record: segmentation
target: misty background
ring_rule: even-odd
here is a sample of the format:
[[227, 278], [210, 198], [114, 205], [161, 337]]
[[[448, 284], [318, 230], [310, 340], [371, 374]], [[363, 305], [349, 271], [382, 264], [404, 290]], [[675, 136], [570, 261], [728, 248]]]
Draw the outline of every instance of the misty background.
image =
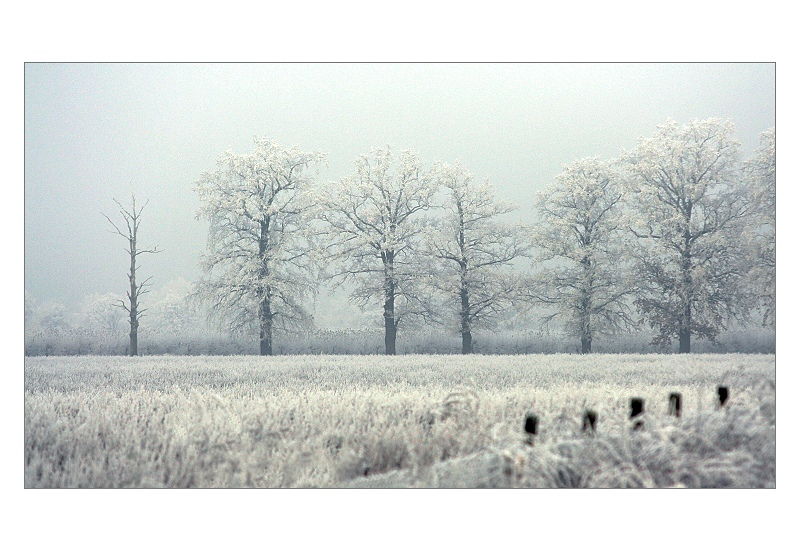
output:
[[[283, 145], [327, 153], [327, 163], [316, 176], [319, 182], [336, 181], [352, 172], [354, 159], [376, 147], [418, 150], [425, 163], [459, 161], [479, 179], [489, 178], [499, 198], [516, 203], [518, 220], [534, 221], [534, 194], [554, 182], [563, 165], [591, 155], [612, 159], [672, 117], [682, 124], [693, 118], [722, 117], [734, 121], [743, 159], [751, 156], [763, 131], [775, 125], [775, 65], [770, 63], [678, 64], [556, 64], [73, 64], [25, 63], [25, 291], [40, 303], [57, 302], [74, 312], [91, 293], [126, 292], [128, 260], [121, 237], [112, 233], [103, 213], [114, 219], [119, 212], [112, 197], [127, 205], [134, 190], [139, 204], [150, 200], [141, 220], [140, 245], [161, 247], [163, 253], [141, 257], [139, 275], [152, 277], [153, 297], [163, 288], [191, 283], [200, 275], [198, 260], [205, 247], [208, 226], [194, 217], [200, 204], [192, 188], [203, 172], [214, 170], [218, 156], [228, 149], [240, 154], [253, 151], [253, 136], [264, 136]], [[326, 328], [345, 322], [341, 310], [317, 307], [317, 324]], [[328, 305], [347, 304], [343, 295], [324, 297], [319, 300]]]

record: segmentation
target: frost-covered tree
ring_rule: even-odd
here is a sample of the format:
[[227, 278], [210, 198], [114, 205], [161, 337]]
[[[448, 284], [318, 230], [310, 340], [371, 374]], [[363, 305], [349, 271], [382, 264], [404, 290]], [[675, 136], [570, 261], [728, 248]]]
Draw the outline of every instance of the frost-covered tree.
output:
[[122, 236], [127, 242], [126, 252], [128, 253], [130, 261], [128, 277], [130, 289], [127, 293], [127, 303], [122, 299], [116, 305], [128, 313], [130, 329], [129, 336], [129, 356], [138, 356], [138, 332], [141, 319], [147, 309], [141, 308], [140, 301], [141, 295], [147, 292], [151, 276], [137, 283], [137, 264], [139, 256], [143, 254], [160, 252], [157, 246], [153, 248], [141, 248], [138, 239], [139, 227], [141, 223], [141, 215], [148, 202], [137, 209], [135, 197], [132, 193], [130, 209], [124, 208], [117, 199], [113, 200], [119, 208], [119, 212], [125, 224], [124, 228], [113, 221], [106, 215], [104, 215], [113, 228], [112, 232]]
[[122, 327], [124, 316], [123, 311], [119, 307], [120, 304], [124, 304], [125, 297], [114, 292], [103, 293], [95, 293], [86, 297], [81, 308], [82, 325], [88, 328], [108, 332], [118, 332]]
[[38, 305], [38, 301], [25, 289], [24, 296], [24, 320], [25, 330], [28, 331], [33, 324], [37, 313]]
[[580, 353], [590, 353], [594, 337], [599, 332], [615, 331], [632, 323], [627, 297], [630, 293], [632, 284], [626, 272], [626, 261], [622, 212], [623, 193], [617, 172], [610, 163], [596, 157], [581, 159], [565, 167], [556, 178], [557, 183], [537, 195], [537, 206], [540, 219], [533, 233], [535, 252], [535, 265], [540, 267], [529, 286], [529, 296], [547, 309], [543, 322], [547, 324], [554, 320], [562, 321], [570, 334], [580, 338]]
[[310, 318], [302, 303], [314, 290], [316, 283], [309, 271], [306, 215], [309, 208], [307, 193], [312, 180], [308, 173], [309, 168], [317, 166], [325, 157], [321, 152], [304, 152], [295, 147], [285, 149], [271, 140], [256, 138], [254, 153], [240, 155], [228, 152], [219, 157], [217, 171], [203, 174], [195, 185], [202, 205], [197, 217], [209, 221], [208, 250], [201, 262], [204, 274], [197, 285], [196, 296], [210, 304], [212, 313], [229, 324], [234, 331], [258, 328], [261, 355], [271, 355], [273, 350], [273, 330], [278, 322], [284, 329], [293, 324], [308, 322]]
[[47, 332], [56, 332], [70, 329], [72, 325], [70, 322], [70, 316], [66, 308], [63, 304], [56, 302], [51, 302], [37, 305], [29, 320], [31, 324], [31, 329], [38, 326], [38, 328]]
[[776, 168], [775, 145], [775, 129], [772, 128], [762, 133], [760, 146], [755, 153], [754, 157], [747, 162], [745, 167], [751, 188], [754, 214], [753, 222], [750, 232], [750, 241], [754, 258], [754, 265], [751, 275], [758, 302], [763, 312], [763, 326], [775, 327], [776, 317]]
[[473, 330], [476, 325], [491, 323], [498, 314], [510, 311], [517, 293], [517, 278], [511, 270], [511, 261], [526, 254], [529, 249], [523, 227], [502, 220], [502, 216], [517, 209], [509, 203], [496, 201], [490, 182], [476, 183], [473, 176], [457, 163], [453, 166], [437, 162], [433, 172], [437, 183], [445, 192], [442, 220], [436, 222], [427, 234], [426, 255], [437, 262], [430, 270], [432, 286], [445, 296], [445, 312], [453, 312], [462, 340], [462, 354], [473, 353]]
[[683, 126], [672, 120], [659, 127], [653, 137], [641, 140], [636, 148], [623, 156], [630, 179], [631, 231], [640, 240], [636, 268], [640, 286], [635, 305], [657, 333], [653, 344], [667, 344], [678, 337], [680, 353], [690, 353], [692, 335], [712, 340], [734, 318], [743, 319], [749, 307], [749, 291], [745, 285], [746, 253], [742, 240], [749, 204], [747, 194], [740, 184], [739, 144], [733, 139], [734, 125], [730, 121], [718, 119], [694, 120]]
[[192, 284], [183, 278], [179, 277], [168, 282], [154, 294], [152, 306], [149, 314], [151, 318], [149, 325], [156, 331], [162, 334], [188, 337], [204, 331], [205, 327], [205, 320], [199, 309], [196, 309], [191, 299], [192, 291]]
[[396, 166], [390, 148], [373, 150], [370, 155], [360, 156], [355, 163], [355, 173], [321, 190], [317, 198], [319, 219], [322, 223], [321, 234], [324, 240], [326, 253], [332, 264], [326, 269], [326, 276], [339, 284], [347, 282], [355, 286], [350, 298], [364, 308], [375, 300], [382, 301], [385, 336], [385, 351], [387, 355], [395, 355], [397, 330], [401, 321], [418, 316], [426, 316], [430, 310], [421, 280], [426, 276], [420, 271], [418, 254], [424, 222], [420, 215], [430, 207], [435, 190], [430, 175], [424, 171], [417, 154], [403, 151]]

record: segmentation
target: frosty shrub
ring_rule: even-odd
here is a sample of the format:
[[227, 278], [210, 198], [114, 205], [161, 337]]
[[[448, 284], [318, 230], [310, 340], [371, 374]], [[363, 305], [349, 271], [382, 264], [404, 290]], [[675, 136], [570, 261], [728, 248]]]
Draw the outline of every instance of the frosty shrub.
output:
[[[25, 360], [25, 487], [115, 488], [124, 487], [554, 487], [775, 487], [775, 360], [773, 355], [631, 355], [427, 356], [376, 356], [218, 357], [38, 357]], [[644, 430], [632, 432], [628, 415], [631, 396], [645, 399]], [[528, 411], [539, 417], [535, 443], [529, 447], [523, 427]], [[680, 419], [669, 414], [668, 396], [675, 391], [684, 397]], [[585, 434], [581, 425], [586, 409], [596, 412], [596, 432]], [[723, 409], [718, 408], [716, 393], [719, 384], [728, 386], [732, 395]]]

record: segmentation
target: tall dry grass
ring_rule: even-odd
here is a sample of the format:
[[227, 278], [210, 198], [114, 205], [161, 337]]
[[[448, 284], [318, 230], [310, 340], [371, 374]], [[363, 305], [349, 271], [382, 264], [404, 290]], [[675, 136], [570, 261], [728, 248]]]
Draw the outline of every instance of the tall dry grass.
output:
[[[381, 356], [219, 357], [97, 357], [25, 358], [25, 487], [124, 487], [602, 487], [774, 487], [776, 479], [775, 436], [775, 357], [771, 355], [531, 355], [523, 356], [409, 356], [390, 358]], [[645, 398], [644, 431], [632, 431], [628, 416], [630, 396]], [[533, 446], [526, 446], [522, 426], [527, 411], [535, 412], [541, 422]], [[585, 435], [581, 428], [582, 413], [589, 407], [599, 415], [596, 435]], [[680, 419], [668, 415], [668, 393], [682, 392], [684, 403]], [[717, 384], [729, 385], [732, 397], [722, 410], [715, 404]]]

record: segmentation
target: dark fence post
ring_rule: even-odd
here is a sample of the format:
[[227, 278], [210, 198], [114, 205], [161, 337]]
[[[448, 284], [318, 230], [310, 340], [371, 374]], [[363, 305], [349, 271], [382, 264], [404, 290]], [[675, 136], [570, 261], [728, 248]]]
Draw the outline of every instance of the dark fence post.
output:
[[729, 392], [728, 387], [723, 386], [719, 386], [718, 391], [719, 403], [720, 407], [724, 406], [729, 397]]
[[596, 424], [597, 416], [596, 412], [590, 410], [585, 410], [583, 418], [583, 432], [589, 432], [594, 434], [596, 430]]
[[527, 435], [526, 442], [528, 445], [532, 446], [534, 437], [537, 433], [538, 417], [533, 414], [529, 412], [526, 416], [524, 427], [524, 429]]
[[[631, 398], [631, 408], [630, 419], [633, 419], [643, 414], [644, 410], [644, 400], [640, 398]], [[643, 420], [637, 420], [634, 424], [633, 429], [638, 430], [643, 428]]]
[[681, 414], [682, 404], [682, 398], [680, 393], [670, 393], [669, 398], [669, 414], [679, 418]]

